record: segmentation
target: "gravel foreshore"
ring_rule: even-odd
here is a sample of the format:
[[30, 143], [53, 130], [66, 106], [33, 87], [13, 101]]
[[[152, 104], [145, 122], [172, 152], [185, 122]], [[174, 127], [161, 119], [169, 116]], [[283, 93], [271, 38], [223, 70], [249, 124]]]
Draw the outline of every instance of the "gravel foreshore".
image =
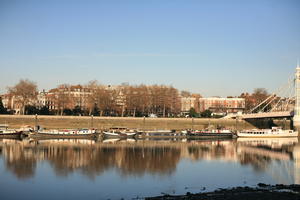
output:
[[257, 187], [239, 187], [224, 189], [219, 189], [212, 192], [199, 193], [193, 194], [188, 192], [184, 195], [168, 195], [153, 197], [146, 197], [145, 200], [272, 200], [276, 199], [281, 200], [300, 200], [300, 185], [267, 185], [262, 183], [258, 183]]

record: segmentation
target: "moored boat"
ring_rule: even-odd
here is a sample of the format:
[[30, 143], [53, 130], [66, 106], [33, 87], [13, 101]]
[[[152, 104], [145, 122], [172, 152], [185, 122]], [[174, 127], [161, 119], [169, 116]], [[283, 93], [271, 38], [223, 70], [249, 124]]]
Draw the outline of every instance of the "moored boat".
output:
[[20, 131], [13, 129], [8, 129], [8, 125], [4, 124], [0, 125], [0, 138], [9, 138], [20, 139], [22, 134], [22, 131]]
[[53, 129], [51, 130], [39, 130], [33, 133], [29, 134], [29, 137], [32, 138], [47, 138], [51, 139], [60, 138], [70, 138], [68, 139], [77, 138], [95, 138], [97, 133], [95, 129], [87, 129], [71, 130], [65, 129], [67, 130], [59, 130]]
[[278, 127], [272, 127], [272, 129], [258, 129], [246, 130], [238, 132], [237, 135], [238, 137], [259, 138], [266, 138], [283, 137], [297, 137], [298, 135], [298, 131], [288, 130], [283, 130], [282, 128]]
[[226, 129], [216, 129], [210, 130], [206, 129], [208, 130], [191, 130], [187, 131], [187, 138], [190, 139], [198, 139], [215, 138], [232, 138], [234, 137], [234, 133], [230, 130]]
[[142, 138], [156, 138], [161, 139], [166, 138], [164, 139], [173, 138], [182, 138], [186, 136], [186, 133], [182, 132], [176, 132], [176, 130], [152, 130], [150, 131], [145, 131], [139, 136]]
[[136, 137], [134, 136], [138, 133], [136, 131], [127, 129], [128, 128], [120, 127], [116, 127], [112, 128], [108, 129], [110, 130], [103, 131], [104, 137], [109, 138], [125, 138]]
[[25, 137], [26, 137], [35, 130], [31, 127], [32, 126], [26, 125], [22, 126], [21, 128], [17, 129], [18, 131], [22, 132], [22, 136]]

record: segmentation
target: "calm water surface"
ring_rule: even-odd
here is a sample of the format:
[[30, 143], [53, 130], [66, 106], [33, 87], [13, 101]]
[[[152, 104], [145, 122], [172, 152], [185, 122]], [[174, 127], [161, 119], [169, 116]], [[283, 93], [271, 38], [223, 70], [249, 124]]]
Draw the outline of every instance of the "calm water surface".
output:
[[218, 140], [194, 141], [147, 141], [123, 140], [119, 141], [111, 140], [102, 141], [82, 140], [43, 140], [37, 141], [25, 140], [21, 141], [5, 139], [0, 140], [0, 199], [74, 199], [133, 199], [164, 194], [184, 194], [188, 192], [199, 192], [235, 186], [253, 186], [260, 182], [271, 184], [300, 184], [300, 145], [297, 138], [283, 139], [239, 139], [222, 141]]

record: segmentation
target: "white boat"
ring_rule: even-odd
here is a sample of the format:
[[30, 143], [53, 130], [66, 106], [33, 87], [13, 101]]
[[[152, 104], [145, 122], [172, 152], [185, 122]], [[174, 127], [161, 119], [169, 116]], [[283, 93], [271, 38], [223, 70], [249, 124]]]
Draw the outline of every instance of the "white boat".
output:
[[85, 138], [94, 137], [96, 133], [96, 130], [94, 129], [87, 129], [71, 130], [65, 129], [67, 130], [61, 130], [54, 129], [50, 130], [38, 130], [37, 132], [29, 134], [29, 137], [34, 138]]
[[239, 137], [257, 138], [262, 138], [287, 137], [297, 137], [298, 135], [298, 131], [288, 130], [283, 130], [282, 128], [278, 127], [272, 127], [272, 129], [258, 129], [246, 130], [238, 132], [237, 135]]
[[1, 124], [0, 127], [0, 138], [20, 138], [22, 133], [22, 131], [20, 131], [13, 129], [8, 129], [8, 125], [4, 124]]
[[107, 131], [103, 131], [104, 136], [107, 137], [120, 138], [129, 137], [133, 137], [138, 133], [132, 130], [128, 130], [127, 128], [119, 127], [115, 127], [117, 128], [111, 128], [111, 129]]

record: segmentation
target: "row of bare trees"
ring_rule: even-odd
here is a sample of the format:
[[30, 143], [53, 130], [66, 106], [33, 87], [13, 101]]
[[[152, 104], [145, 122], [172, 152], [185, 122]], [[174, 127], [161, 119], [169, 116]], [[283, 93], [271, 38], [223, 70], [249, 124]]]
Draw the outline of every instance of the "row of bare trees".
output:
[[[113, 87], [100, 84], [96, 81], [92, 81], [82, 87], [81, 85], [73, 86], [66, 84], [60, 85], [56, 88], [51, 90], [47, 93], [45, 93], [46, 105], [44, 105], [54, 112], [52, 112], [53, 114], [62, 115], [67, 113], [74, 114], [89, 115], [112, 116], [146, 116], [153, 114], [166, 117], [179, 115], [181, 106], [178, 90], [172, 86], [158, 85], [137, 85], [121, 84], [123, 85]], [[14, 97], [14, 103], [18, 103], [20, 110], [20, 114], [25, 114], [25, 108], [29, 105], [37, 105], [38, 95], [37, 86], [34, 82], [27, 80], [20, 80], [20, 82], [14, 86], [8, 88], [8, 93]]]
[[[65, 114], [86, 115], [115, 116], [147, 116], [151, 114], [155, 114], [158, 116], [168, 117], [180, 115], [181, 105], [180, 96], [187, 97], [192, 95], [186, 91], [182, 91], [180, 95], [177, 89], [171, 86], [159, 85], [137, 85], [121, 84], [123, 85], [113, 87], [100, 84], [96, 81], [92, 81], [83, 86], [81, 85], [73, 86], [66, 84], [61, 85], [45, 94], [47, 103], [43, 106], [48, 108], [54, 114], [61, 115]], [[20, 114], [25, 114], [25, 108], [29, 105], [35, 105], [38, 99], [38, 92], [36, 83], [29, 80], [20, 80], [14, 87], [8, 87], [8, 93], [14, 99], [14, 103], [17, 104], [20, 110]], [[252, 94], [246, 93], [241, 94], [240, 97], [245, 98], [246, 104], [246, 111], [249, 110], [267, 98], [269, 94], [266, 89], [258, 88]]]
[[170, 86], [158, 85], [147, 86], [143, 85], [137, 86], [124, 86], [124, 92], [126, 99], [126, 111], [129, 115], [136, 116], [137, 112], [140, 115], [146, 115], [152, 113], [163, 116], [164, 117], [168, 116], [172, 116], [180, 113], [181, 106], [179, 97], [178, 90]]
[[130, 116], [147, 116], [151, 113], [166, 117], [167, 116], [172, 116], [176, 115], [180, 113], [180, 101], [179, 97], [178, 90], [170, 86], [158, 85], [153, 85], [149, 86], [143, 85], [138, 85], [134, 86], [126, 84], [113, 88], [107, 87], [97, 83], [98, 82], [93, 81], [88, 84], [87, 87], [91, 92], [88, 98], [88, 108], [90, 115], [95, 111], [99, 110], [101, 115], [107, 115]]

